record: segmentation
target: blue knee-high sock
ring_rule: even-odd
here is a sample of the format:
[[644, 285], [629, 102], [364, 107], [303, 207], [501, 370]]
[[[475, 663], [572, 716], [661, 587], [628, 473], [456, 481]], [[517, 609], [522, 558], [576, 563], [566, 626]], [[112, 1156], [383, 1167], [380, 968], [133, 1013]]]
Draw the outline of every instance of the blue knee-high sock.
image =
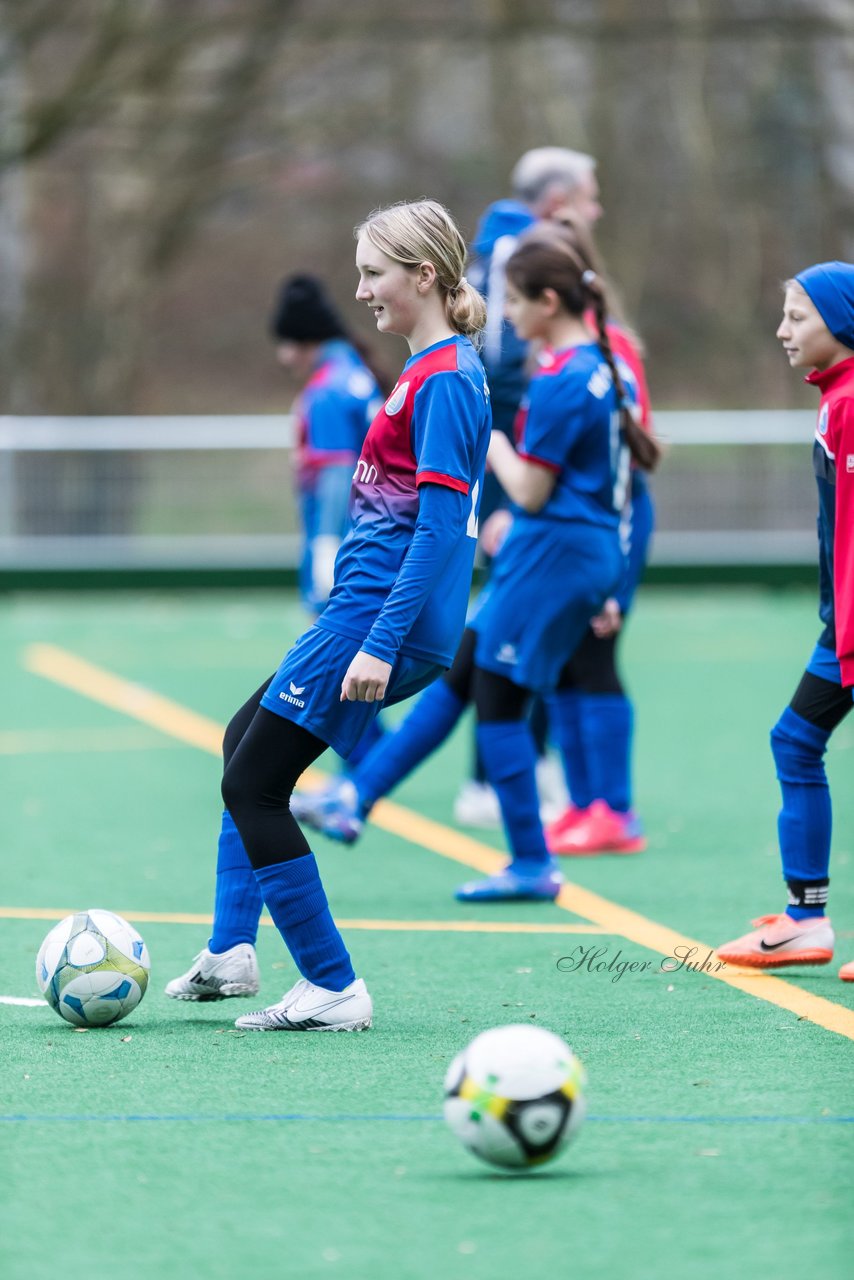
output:
[[580, 809], [588, 807], [596, 796], [591, 787], [587, 759], [581, 731], [581, 691], [576, 689], [561, 690], [550, 696], [547, 702], [550, 726], [556, 743], [560, 751], [568, 788], [573, 805]]
[[350, 775], [384, 737], [385, 732], [377, 717], [374, 717], [365, 730], [354, 748], [344, 762], [344, 773]]
[[362, 812], [366, 814], [377, 800], [388, 793], [446, 739], [457, 723], [465, 705], [444, 680], [438, 680], [424, 691], [407, 717], [394, 732], [386, 733], [353, 773], [351, 779], [356, 787]]
[[477, 740], [488, 779], [496, 792], [500, 803], [505, 830], [512, 853], [513, 862], [548, 865], [550, 860], [539, 814], [539, 802], [535, 777], [536, 751], [530, 728], [525, 720], [481, 724], [477, 725]]
[[301, 974], [315, 985], [334, 991], [341, 991], [356, 979], [350, 957], [331, 914], [314, 855], [310, 853], [301, 857], [256, 869], [255, 874], [269, 912]]
[[253, 869], [249, 861], [241, 838], [229, 812], [224, 810], [218, 846], [213, 932], [208, 944], [210, 951], [219, 954], [240, 943], [255, 944], [263, 902]]
[[583, 693], [581, 703], [581, 733], [588, 766], [590, 784], [595, 798], [604, 800], [614, 811], [625, 813], [631, 808], [630, 766], [633, 732], [633, 708], [628, 698], [623, 693]]
[[809, 722], [787, 707], [771, 732], [771, 745], [784, 803], [778, 817], [778, 830], [784, 878], [791, 883], [825, 882], [814, 887], [812, 904], [789, 905], [786, 912], [797, 919], [823, 915], [829, 867], [832, 821], [830, 793], [822, 759], [831, 733]]

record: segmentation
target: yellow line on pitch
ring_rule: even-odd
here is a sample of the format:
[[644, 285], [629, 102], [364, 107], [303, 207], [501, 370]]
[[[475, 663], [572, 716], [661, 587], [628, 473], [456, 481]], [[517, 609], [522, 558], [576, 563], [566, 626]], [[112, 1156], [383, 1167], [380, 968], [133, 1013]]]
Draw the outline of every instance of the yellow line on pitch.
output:
[[[364, 919], [337, 919], [336, 923], [344, 929], [369, 931], [534, 934], [602, 934], [603, 930], [595, 924], [577, 923], [546, 923], [458, 920], [450, 921]], [[133, 923], [191, 924], [209, 926], [213, 924], [213, 915], [201, 913], [174, 913], [122, 910], [116, 913]], [[60, 920], [76, 912], [67, 909], [0, 907], [0, 919], [35, 920]], [[272, 926], [272, 921], [263, 915], [260, 922], [263, 926]]]
[[[27, 669], [123, 712], [189, 744], [219, 755], [223, 727], [144, 687], [131, 683], [52, 645], [34, 644], [25, 649], [24, 664]], [[663, 956], [674, 955], [675, 949], [697, 947], [696, 957], [701, 960], [714, 949], [570, 882], [563, 885], [556, 905], [593, 923], [610, 935], [623, 937]], [[505, 864], [506, 856], [484, 844], [392, 802], [383, 800], [372, 812], [371, 822], [404, 840], [489, 875]], [[704, 970], [708, 976], [809, 1020], [833, 1032], [854, 1040], [854, 1010], [803, 990], [782, 979], [765, 974], [728, 967]], [[304, 775], [317, 781], [317, 770]]]
[[0, 755], [45, 754], [63, 753], [133, 751], [156, 749], [176, 749], [176, 742], [161, 734], [149, 731], [143, 726], [130, 725], [118, 728], [90, 727], [65, 730], [16, 730], [0, 731]]

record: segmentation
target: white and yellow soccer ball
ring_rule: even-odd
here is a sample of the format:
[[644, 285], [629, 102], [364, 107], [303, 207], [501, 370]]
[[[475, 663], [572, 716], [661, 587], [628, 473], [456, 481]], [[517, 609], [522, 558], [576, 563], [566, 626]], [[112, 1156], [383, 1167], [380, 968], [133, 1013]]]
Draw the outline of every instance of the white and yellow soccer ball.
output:
[[40, 948], [36, 962], [36, 978], [47, 1002], [63, 1019], [78, 1027], [101, 1027], [117, 1022], [137, 1007], [148, 985], [150, 962], [148, 948], [138, 932], [123, 918], [107, 910], [91, 909], [68, 916], [49, 931]]
[[454, 1059], [446, 1075], [444, 1113], [448, 1125], [467, 1149], [488, 1163], [511, 1168], [533, 1167], [554, 1159], [574, 1135], [584, 1117], [586, 1077], [582, 1065], [564, 1040], [544, 1028], [523, 1024], [498, 1027], [480, 1034]]

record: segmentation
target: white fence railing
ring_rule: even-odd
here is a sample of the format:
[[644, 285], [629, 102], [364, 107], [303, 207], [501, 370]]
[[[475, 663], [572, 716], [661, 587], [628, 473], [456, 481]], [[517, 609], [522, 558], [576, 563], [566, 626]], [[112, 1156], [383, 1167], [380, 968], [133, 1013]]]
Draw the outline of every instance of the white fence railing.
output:
[[[287, 415], [69, 418], [53, 417], [0, 417], [0, 569], [262, 567], [295, 565], [299, 542], [297, 509], [291, 470], [292, 423]], [[661, 412], [656, 415], [657, 429], [668, 450], [653, 484], [658, 517], [652, 560], [658, 564], [812, 563], [816, 558], [815, 489], [809, 458], [815, 416], [810, 412], [723, 411]]]

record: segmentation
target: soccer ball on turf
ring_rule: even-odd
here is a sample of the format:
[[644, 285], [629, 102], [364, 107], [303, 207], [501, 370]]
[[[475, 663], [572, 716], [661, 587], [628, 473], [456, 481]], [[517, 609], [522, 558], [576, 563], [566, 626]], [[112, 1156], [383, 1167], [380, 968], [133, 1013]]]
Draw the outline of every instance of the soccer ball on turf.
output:
[[41, 945], [36, 962], [36, 975], [39, 986], [49, 1004], [62, 1018], [78, 1027], [106, 1026], [123, 1018], [139, 1005], [147, 986], [150, 967], [149, 953], [143, 939], [127, 921], [110, 911], [92, 909], [67, 916], [49, 932]]
[[584, 1087], [587, 1079], [579, 1061], [562, 1038], [543, 1028], [524, 1024], [498, 1027], [480, 1034], [452, 1062], [445, 1080], [444, 1115], [449, 1126], [466, 1148], [485, 1161], [502, 1166], [519, 1168], [540, 1165], [552, 1159], [563, 1149], [580, 1125], [585, 1112]]

